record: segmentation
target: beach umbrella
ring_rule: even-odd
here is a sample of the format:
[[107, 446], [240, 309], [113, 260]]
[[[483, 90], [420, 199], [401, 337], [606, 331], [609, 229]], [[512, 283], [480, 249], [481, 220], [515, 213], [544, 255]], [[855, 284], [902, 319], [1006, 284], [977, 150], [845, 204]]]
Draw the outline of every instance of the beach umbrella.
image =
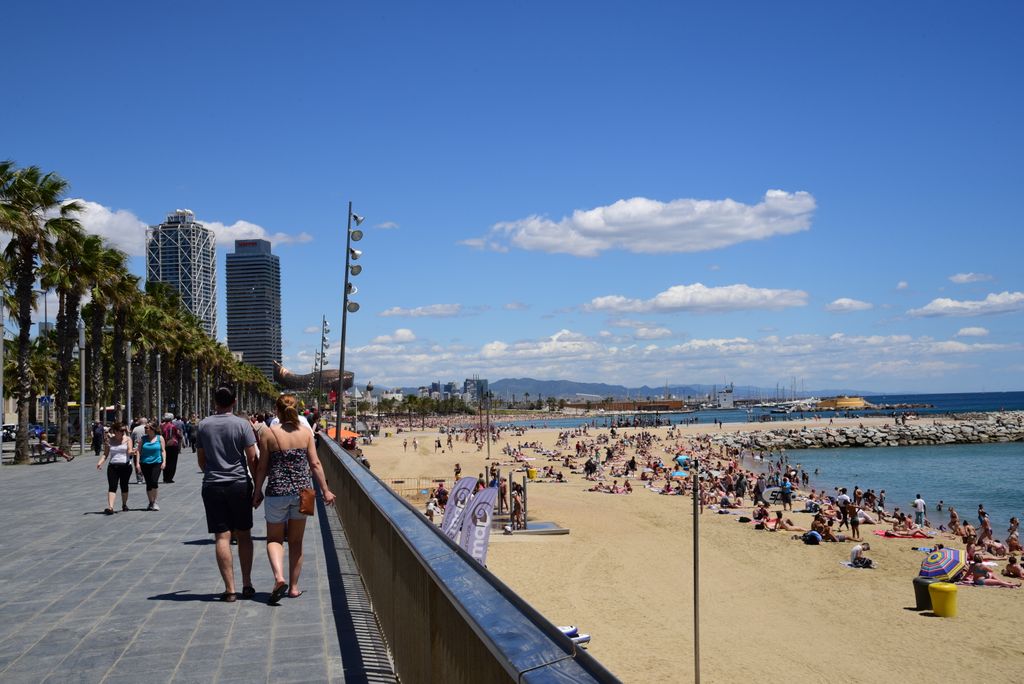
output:
[[959, 550], [943, 548], [930, 552], [922, 562], [919, 576], [941, 580], [952, 581], [967, 568], [962, 554]]

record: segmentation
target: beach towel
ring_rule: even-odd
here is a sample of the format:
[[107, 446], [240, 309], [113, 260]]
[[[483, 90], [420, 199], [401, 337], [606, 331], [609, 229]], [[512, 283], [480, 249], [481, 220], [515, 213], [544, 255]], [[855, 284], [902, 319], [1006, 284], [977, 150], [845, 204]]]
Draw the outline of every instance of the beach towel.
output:
[[848, 561], [840, 561], [839, 564], [844, 567], [850, 569], [876, 569], [879, 567], [877, 563], [873, 563], [873, 565], [869, 568], [859, 568]]

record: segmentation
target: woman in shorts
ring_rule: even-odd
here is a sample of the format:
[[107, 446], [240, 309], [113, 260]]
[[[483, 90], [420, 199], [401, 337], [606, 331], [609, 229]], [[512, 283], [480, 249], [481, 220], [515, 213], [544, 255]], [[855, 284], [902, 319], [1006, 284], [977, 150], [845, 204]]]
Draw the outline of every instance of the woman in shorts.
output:
[[[302, 595], [298, 583], [303, 561], [303, 541], [306, 517], [299, 510], [299, 496], [301, 489], [312, 489], [311, 473], [317, 479], [325, 504], [332, 505], [336, 496], [329, 490], [316, 450], [313, 431], [303, 428], [299, 420], [296, 396], [287, 394], [279, 397], [276, 406], [280, 423], [261, 431], [259, 448], [261, 456], [257, 465], [253, 503], [255, 508], [265, 501], [265, 517], [267, 524], [267, 553], [275, 581], [268, 603], [277, 604], [286, 594], [292, 598]], [[284, 546], [286, 527], [289, 556], [289, 582], [284, 581]], [[266, 492], [261, 491], [266, 481]]]

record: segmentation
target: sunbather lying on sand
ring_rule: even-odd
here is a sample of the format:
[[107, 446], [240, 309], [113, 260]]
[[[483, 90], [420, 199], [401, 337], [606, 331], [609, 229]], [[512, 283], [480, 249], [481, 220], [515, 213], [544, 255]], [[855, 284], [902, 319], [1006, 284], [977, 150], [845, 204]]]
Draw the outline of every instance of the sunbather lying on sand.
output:
[[1007, 566], [1003, 569], [1002, 574], [1007, 577], [1012, 577], [1020, 579], [1024, 579], [1024, 574], [1016, 556], [1010, 556], [1007, 563]]
[[769, 529], [776, 531], [781, 529], [783, 530], [797, 532], [804, 532], [808, 531], [804, 528], [796, 526], [790, 518], [782, 519], [782, 511], [776, 511], [776, 517], [770, 524]]
[[973, 557], [974, 561], [971, 565], [968, 571], [968, 577], [974, 586], [994, 586], [1010, 588], [1019, 588], [1021, 584], [1008, 582], [1000, 579], [993, 574], [990, 569], [983, 564], [983, 559], [982, 554], [976, 553]]

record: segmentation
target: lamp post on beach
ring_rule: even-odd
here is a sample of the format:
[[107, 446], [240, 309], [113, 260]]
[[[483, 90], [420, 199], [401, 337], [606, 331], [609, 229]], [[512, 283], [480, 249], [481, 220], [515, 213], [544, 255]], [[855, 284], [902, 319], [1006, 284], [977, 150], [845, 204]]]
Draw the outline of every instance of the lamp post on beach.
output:
[[700, 641], [699, 630], [700, 626], [699, 611], [699, 524], [700, 508], [700, 492], [699, 463], [695, 456], [691, 456], [691, 470], [693, 478], [692, 492], [693, 504], [693, 578], [694, 584], [693, 588], [694, 614], [694, 684], [700, 684]]
[[347, 329], [347, 316], [349, 312], [356, 313], [359, 309], [359, 303], [349, 300], [349, 294], [355, 294], [358, 290], [349, 282], [349, 277], [358, 275], [363, 268], [359, 265], [350, 263], [359, 259], [363, 252], [351, 247], [351, 242], [357, 242], [363, 238], [363, 231], [351, 229], [354, 221], [357, 227], [364, 221], [363, 217], [353, 213], [351, 200], [348, 205], [348, 222], [346, 236], [346, 244], [340, 348], [339, 373], [339, 385], [336, 403], [336, 441], [341, 444], [341, 425], [343, 417], [344, 394], [345, 353]]

